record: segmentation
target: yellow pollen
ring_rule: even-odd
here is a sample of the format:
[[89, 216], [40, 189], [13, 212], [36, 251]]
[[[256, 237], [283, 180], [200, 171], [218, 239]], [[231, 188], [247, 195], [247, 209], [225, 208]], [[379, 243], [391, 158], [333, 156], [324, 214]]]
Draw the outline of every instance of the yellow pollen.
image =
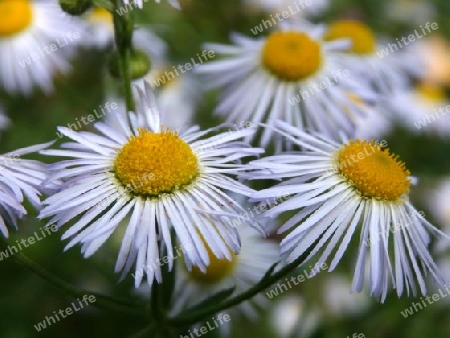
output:
[[408, 193], [411, 182], [408, 178], [410, 172], [406, 169], [405, 164], [398, 159], [397, 156], [390, 154], [388, 149], [382, 149], [381, 145], [367, 141], [353, 140], [342, 147], [337, 154], [337, 164], [339, 173], [348, 180], [351, 185], [365, 198], [374, 198], [378, 200], [397, 201], [404, 195]]
[[33, 17], [32, 5], [31, 5], [29, 0], [0, 0], [0, 38], [9, 37], [19, 33], [29, 27], [32, 21]]
[[95, 7], [89, 12], [88, 16], [89, 20], [93, 22], [94, 23], [104, 23], [108, 24], [113, 25], [113, 18], [112, 14], [105, 9], [97, 7]]
[[159, 133], [154, 133], [144, 129], [141, 129], [138, 136], [132, 136], [119, 152], [114, 163], [114, 171], [117, 178], [131, 193], [148, 197], [156, 197], [164, 193], [171, 193], [188, 185], [194, 181], [199, 174], [199, 166], [197, 158], [188, 144], [179, 137], [177, 133], [169, 130], [163, 131]]
[[309, 38], [307, 34], [300, 32], [291, 31], [287, 32], [278, 31], [269, 36], [262, 50], [262, 63], [267, 70], [278, 77], [281, 80], [291, 82], [298, 81], [306, 78], [313, 74], [320, 68], [322, 61], [322, 52], [319, 43]]
[[194, 266], [189, 273], [190, 277], [195, 281], [199, 283], [206, 284], [216, 284], [220, 282], [228, 276], [233, 273], [237, 262], [237, 255], [231, 253], [232, 257], [231, 261], [226, 259], [220, 259], [216, 257], [204, 240], [203, 241], [207, 250], [210, 262], [206, 269], [206, 273], [203, 273], [199, 268]]
[[350, 52], [361, 55], [374, 53], [376, 49], [376, 38], [373, 32], [368, 26], [361, 22], [354, 20], [339, 20], [330, 24], [324, 38], [327, 41], [331, 41], [339, 39], [350, 39], [352, 44]]
[[417, 85], [416, 86], [416, 90], [419, 94], [422, 97], [431, 102], [439, 102], [445, 100], [446, 96], [445, 92], [444, 91], [441, 87], [431, 84], [431, 83], [422, 82]]

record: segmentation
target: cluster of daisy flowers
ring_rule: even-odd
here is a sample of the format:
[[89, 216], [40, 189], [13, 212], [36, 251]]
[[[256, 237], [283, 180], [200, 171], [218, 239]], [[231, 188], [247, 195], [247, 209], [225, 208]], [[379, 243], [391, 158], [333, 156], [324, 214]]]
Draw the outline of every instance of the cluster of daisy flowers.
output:
[[[384, 302], [390, 289], [395, 289], [398, 296], [426, 294], [428, 274], [440, 285], [446, 283], [430, 253], [432, 234], [442, 240], [450, 239], [414, 208], [409, 199], [415, 180], [405, 164], [382, 143], [367, 138], [380, 138], [392, 125], [394, 120], [403, 121], [412, 129], [427, 130], [445, 137], [447, 122], [432, 124], [427, 114], [433, 114], [447, 101], [443, 91], [417, 71], [419, 62], [411, 50], [403, 50], [381, 59], [377, 52], [384, 44], [366, 24], [353, 20], [340, 20], [326, 24], [316, 24], [297, 19], [281, 22], [257, 38], [233, 33], [231, 45], [209, 43], [204, 47], [217, 53], [218, 59], [198, 66], [194, 72], [201, 77], [203, 87], [220, 91], [216, 113], [225, 123], [205, 130], [192, 124], [196, 101], [189, 91], [200, 85], [187, 74], [160, 87], [161, 74], [171, 70], [165, 42], [148, 29], [136, 29], [131, 43], [152, 60], [152, 67], [133, 80], [135, 110], [130, 112], [121, 101], [118, 109], [93, 125], [93, 131], [80, 131], [58, 126], [58, 133], [67, 139], [61, 144], [46, 143], [16, 150], [0, 156], [0, 231], [7, 238], [11, 227], [16, 229], [27, 211], [24, 207], [25, 197], [38, 210], [40, 220], [63, 231], [62, 240], [67, 241], [66, 250], [79, 245], [85, 259], [95, 254], [120, 228], [124, 229], [114, 271], [125, 279], [133, 275], [136, 289], [146, 280], [148, 287], [165, 282], [162, 266], [157, 264], [164, 252], [168, 271], [176, 271], [173, 316], [225, 289], [234, 287], [235, 296], [257, 285], [274, 264], [304, 266], [314, 262], [332, 272], [355, 243], [354, 272], [350, 290], [360, 292], [368, 282], [370, 294]], [[80, 17], [68, 17], [54, 1], [0, 0], [0, 86], [10, 93], [30, 94], [35, 85], [48, 93], [52, 88], [53, 74], [67, 72], [75, 47], [86, 48], [115, 49], [117, 34], [112, 13], [100, 7], [90, 8]], [[34, 67], [21, 67], [16, 60], [26, 58], [30, 49], [67, 39], [67, 33], [77, 29], [88, 36], [59, 52], [51, 53]], [[268, 300], [261, 295], [235, 309], [250, 317], [256, 314], [254, 305], [263, 306]], [[47, 165], [21, 156], [37, 152], [55, 161]], [[280, 243], [265, 239], [275, 229], [283, 237]], [[121, 5], [142, 8], [145, 1], [124, 1]], [[253, 202], [262, 212], [256, 216], [248, 213]], [[255, 190], [251, 181], [261, 181], [267, 188]], [[411, 105], [409, 120], [405, 117], [405, 101]], [[229, 128], [245, 122], [245, 128]], [[0, 126], [6, 128], [8, 121], [5, 117]], [[179, 8], [178, 1], [169, 1], [172, 6]], [[177, 248], [184, 248], [180, 260]], [[275, 155], [268, 156], [273, 147]]]

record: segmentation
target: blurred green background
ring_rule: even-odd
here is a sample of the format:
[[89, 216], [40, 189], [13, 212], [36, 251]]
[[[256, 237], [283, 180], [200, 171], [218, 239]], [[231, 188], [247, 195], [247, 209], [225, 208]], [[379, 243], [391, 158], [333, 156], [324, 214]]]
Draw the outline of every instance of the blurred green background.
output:
[[[412, 305], [413, 298], [404, 297], [400, 300], [392, 291], [384, 304], [379, 304], [369, 296], [365, 288], [363, 294], [347, 301], [356, 306], [354, 311], [333, 311], [324, 285], [333, 286], [333, 281], [326, 283], [333, 274], [350, 278], [353, 265], [351, 252], [335, 273], [322, 273], [273, 301], [271, 305], [256, 322], [249, 323], [242, 318], [233, 318], [233, 330], [231, 337], [242, 338], [251, 336], [264, 338], [281, 337], [274, 324], [273, 310], [282, 299], [301, 297], [304, 304], [295, 322], [305, 328], [311, 324], [308, 318], [318, 317], [310, 336], [332, 338], [345, 337], [360, 333], [368, 337], [450, 337], [450, 303], [445, 299], [405, 319], [399, 312]], [[141, 319], [90, 307], [71, 316], [38, 333], [33, 326], [55, 311], [68, 307], [75, 300], [14, 263], [11, 258], [0, 262], [0, 338], [42, 337], [128, 337], [140, 331], [147, 324]], [[56, 126], [72, 122], [77, 118], [88, 114], [106, 100], [107, 89], [120, 85], [105, 75], [107, 52], [82, 48], [73, 62], [74, 71], [69, 77], [56, 77], [56, 91], [48, 97], [38, 91], [30, 98], [12, 97], [2, 92], [0, 99], [12, 121], [12, 126], [0, 135], [2, 152], [55, 139]], [[227, 42], [230, 32], [236, 31], [251, 36], [250, 29], [270, 14], [244, 6], [241, 0], [191, 0], [182, 2], [182, 11], [178, 12], [165, 3], [157, 5], [152, 1], [146, 2], [144, 12], [135, 11], [139, 22], [149, 24], [155, 33], [168, 43], [172, 62], [177, 64], [189, 59], [201, 51], [203, 42]], [[52, 273], [84, 289], [127, 298], [139, 298], [133, 288], [131, 277], [120, 283], [113, 271], [118, 251], [117, 241], [109, 241], [89, 261], [82, 258], [78, 247], [64, 253], [59, 234], [55, 234], [22, 251]], [[403, 159], [413, 174], [421, 179], [411, 198], [419, 210], [424, 210], [428, 219], [436, 221], [425, 203], [430, 190], [440, 184], [440, 179], [450, 175], [450, 140], [423, 136], [415, 136], [398, 127], [388, 138], [389, 148]], [[411, 18], [392, 18], [389, 7], [396, 0], [337, 0], [322, 14], [313, 20], [317, 22], [346, 17], [364, 19], [380, 36], [397, 37], [403, 36], [418, 27], [419, 23]], [[440, 35], [450, 39], [450, 4], [449, 0], [420, 1], [404, 0], [402, 6], [435, 6], [431, 20], [438, 22]], [[214, 125], [219, 120], [211, 116], [217, 92], [202, 94], [196, 120], [204, 127]], [[36, 212], [32, 211], [8, 240], [12, 245], [17, 240], [31, 236], [41, 225], [36, 219]], [[213, 337], [218, 333], [213, 331], [201, 337]], [[291, 308], [286, 312], [295, 317], [297, 312]], [[303, 337], [298, 333], [293, 337]], [[449, 252], [445, 256], [450, 260]]]

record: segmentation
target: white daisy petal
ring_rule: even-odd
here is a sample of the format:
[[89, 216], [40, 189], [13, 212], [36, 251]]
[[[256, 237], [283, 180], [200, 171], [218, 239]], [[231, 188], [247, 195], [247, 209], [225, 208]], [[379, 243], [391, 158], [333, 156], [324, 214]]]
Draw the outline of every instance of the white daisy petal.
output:
[[24, 196], [30, 201], [35, 208], [40, 208], [41, 185], [46, 178], [48, 173], [45, 165], [39, 161], [23, 159], [22, 156], [44, 149], [52, 143], [46, 143], [15, 150], [0, 156], [0, 230], [6, 238], [8, 235], [7, 224], [17, 228], [17, 221], [28, 213], [23, 206]]
[[10, 93], [28, 95], [32, 93], [34, 87], [38, 87], [46, 93], [50, 93], [53, 89], [53, 74], [67, 74], [71, 69], [68, 59], [72, 56], [75, 47], [81, 42], [79, 38], [83, 35], [83, 30], [76, 20], [65, 14], [57, 3], [51, 0], [4, 0], [0, 5], [0, 20], [2, 24], [0, 31], [0, 86]]
[[146, 275], [148, 284], [152, 284], [154, 279], [162, 283], [161, 267], [149, 269], [160, 257], [160, 248], [167, 249], [169, 270], [173, 267], [174, 251], [171, 235], [173, 229], [183, 248], [193, 248], [185, 251], [185, 260], [188, 267], [197, 266], [204, 271], [209, 263], [207, 245], [218, 259], [231, 258], [231, 252], [236, 253], [240, 251], [240, 238], [232, 220], [241, 222], [247, 220], [250, 226], [262, 231], [259, 224], [243, 215], [241, 206], [232, 198], [226, 195], [223, 190], [248, 196], [255, 192], [232, 177], [249, 169], [240, 163], [243, 158], [260, 154], [263, 149], [251, 148], [242, 140], [255, 130], [250, 129], [226, 132], [207, 137], [208, 133], [217, 132], [219, 128], [202, 133], [196, 128], [190, 128], [186, 136], [161, 126], [161, 120], [149, 85], [145, 84], [139, 91], [138, 112], [113, 112], [112, 118], [95, 126], [104, 136], [88, 132], [73, 131], [67, 128], [59, 128], [60, 132], [74, 141], [56, 150], [42, 150], [43, 154], [68, 158], [49, 166], [50, 175], [55, 181], [62, 180], [56, 193], [46, 199], [39, 218], [49, 218], [48, 225], [56, 223], [60, 227], [73, 220], [77, 221], [63, 233], [62, 239], [70, 239], [65, 250], [81, 243], [83, 256], [88, 257], [95, 253], [122, 223], [128, 223], [115, 267], [115, 272], [122, 272], [123, 279], [135, 263], [135, 286], [139, 285]]
[[[320, 252], [317, 264], [323, 265], [336, 247], [337, 249], [328, 271], [334, 270], [344, 254], [357, 229], [358, 224], [362, 224], [351, 291], [360, 292], [364, 286], [367, 263], [369, 268], [369, 290], [372, 295], [383, 302], [386, 298], [390, 283], [400, 297], [404, 292], [415, 294], [418, 286], [422, 294], [426, 293], [425, 275], [429, 273], [440, 286], [444, 281], [428, 249], [431, 234], [448, 237], [428, 222], [406, 199], [411, 185], [410, 174], [405, 165], [375, 142], [352, 140], [340, 145], [300, 131], [278, 120], [274, 124], [279, 132], [291, 137], [294, 144], [304, 147], [302, 152], [292, 152], [250, 162], [255, 171], [245, 173], [245, 177], [260, 179], [286, 180], [273, 187], [254, 193], [251, 198], [261, 201], [282, 196], [284, 192], [290, 197], [265, 212], [264, 216], [274, 218], [287, 211], [300, 210], [279, 229], [280, 233], [290, 231], [281, 242], [281, 252], [291, 263], [311, 249], [302, 264], [306, 264]], [[389, 257], [390, 247], [394, 247], [394, 260]], [[316, 158], [327, 158], [329, 162], [316, 160]]]
[[[211, 88], [221, 89], [220, 101], [216, 110], [217, 114], [238, 125], [245, 123], [256, 125], [262, 122], [272, 125], [274, 120], [282, 120], [290, 124], [292, 128], [319, 131], [334, 139], [339, 139], [339, 132], [354, 135], [356, 118], [366, 111], [351, 101], [349, 95], [355, 95], [364, 102], [375, 95], [367, 84], [359, 81], [359, 77], [351, 76], [339, 61], [342, 53], [338, 49], [342, 49], [342, 43], [322, 41], [323, 28], [310, 25], [289, 23], [280, 26], [266, 38], [253, 39], [240, 36], [234, 41], [236, 46], [207, 45], [218, 54], [223, 54], [223, 59], [199, 65], [195, 71], [203, 77]], [[275, 137], [275, 129], [267, 128], [258, 142], [264, 146], [275, 139], [276, 150], [285, 146], [289, 149], [293, 141], [289, 138]], [[248, 141], [252, 140], [255, 136], [249, 136]], [[293, 45], [299, 48], [291, 49]]]

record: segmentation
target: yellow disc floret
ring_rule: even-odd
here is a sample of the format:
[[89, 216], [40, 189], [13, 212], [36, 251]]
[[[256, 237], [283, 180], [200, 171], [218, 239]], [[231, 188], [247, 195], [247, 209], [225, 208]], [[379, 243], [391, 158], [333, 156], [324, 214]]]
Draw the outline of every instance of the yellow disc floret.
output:
[[228, 260], [224, 258], [220, 259], [216, 257], [204, 240], [203, 241], [207, 250], [210, 262], [204, 274], [199, 268], [194, 266], [189, 273], [190, 277], [195, 281], [199, 283], [208, 284], [215, 284], [219, 283], [223, 280], [228, 276], [233, 273], [235, 267], [237, 262], [237, 256], [231, 252], [232, 259]]
[[139, 135], [131, 137], [119, 152], [114, 163], [114, 171], [117, 179], [133, 193], [146, 196], [157, 196], [164, 193], [171, 193], [190, 184], [196, 179], [199, 174], [199, 166], [197, 158], [188, 144], [179, 137], [177, 133], [169, 130], [158, 133], [154, 133], [147, 130], [141, 129]]
[[170, 87], [172, 85], [176, 84], [178, 79], [177, 77], [169, 76], [173, 69], [169, 68], [165, 69], [164, 68], [154, 72], [148, 80], [155, 84], [156, 85], [155, 90], [159, 90]]
[[324, 38], [327, 41], [331, 41], [339, 39], [350, 39], [352, 44], [350, 52], [363, 55], [364, 54], [370, 54], [375, 52], [376, 48], [376, 38], [373, 32], [368, 26], [361, 22], [353, 20], [339, 20], [330, 24]]
[[313, 40], [306, 34], [301, 32], [291, 31], [286, 32], [278, 31], [269, 36], [262, 50], [262, 63], [267, 70], [276, 76], [281, 80], [290, 82], [302, 80], [312, 75], [320, 68], [322, 61], [322, 53], [320, 44]]
[[9, 37], [21, 32], [31, 25], [33, 17], [33, 13], [32, 6], [29, 0], [0, 0], [0, 38], [5, 37]]
[[104, 23], [108, 24], [113, 25], [113, 18], [112, 14], [105, 9], [97, 7], [95, 7], [89, 12], [88, 17], [91, 22], [96, 23]]
[[337, 154], [337, 164], [339, 173], [358, 191], [360, 195], [366, 198], [374, 198], [379, 200], [398, 201], [401, 197], [409, 192], [409, 188], [411, 183], [408, 177], [410, 173], [406, 168], [404, 163], [399, 161], [397, 157], [389, 153], [389, 149], [382, 149], [381, 145], [368, 141], [352, 140], [341, 148]]
[[416, 90], [419, 94], [422, 97], [427, 100], [431, 102], [439, 102], [445, 100], [446, 96], [446, 95], [444, 91], [441, 87], [430, 83], [422, 82], [416, 85]]

